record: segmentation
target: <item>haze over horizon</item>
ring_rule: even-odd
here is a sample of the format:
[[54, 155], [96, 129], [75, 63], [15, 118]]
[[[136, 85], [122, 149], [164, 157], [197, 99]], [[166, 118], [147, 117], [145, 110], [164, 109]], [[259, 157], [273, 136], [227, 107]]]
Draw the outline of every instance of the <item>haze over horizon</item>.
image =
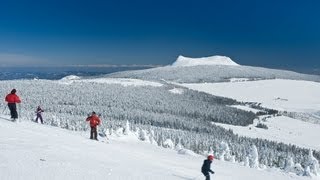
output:
[[146, 64], [165, 65], [172, 64], [179, 55], [191, 57], [203, 57], [215, 55], [221, 55], [228, 56], [237, 63], [244, 65], [258, 66], [287, 69], [320, 69], [320, 22], [319, 1], [297, 2], [286, 0], [279, 2], [274, 0], [268, 1], [260, 1], [248, 0], [239, 2], [229, 1], [208, 1], [204, 0], [196, 1], [151, 1], [142, 0], [135, 2], [123, 0], [119, 1], [58, 1], [47, 2], [39, 1], [4, 1], [0, 7], [0, 65], [17, 66], [44, 65], [48, 66], [65, 65], [120, 64]]

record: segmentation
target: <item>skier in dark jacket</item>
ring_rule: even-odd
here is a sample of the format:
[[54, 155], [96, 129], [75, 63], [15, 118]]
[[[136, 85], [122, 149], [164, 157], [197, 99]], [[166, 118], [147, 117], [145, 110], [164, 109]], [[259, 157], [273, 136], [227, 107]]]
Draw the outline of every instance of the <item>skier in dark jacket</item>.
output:
[[214, 158], [214, 156], [213, 155], [209, 155], [205, 161], [204, 159], [204, 162], [202, 166], [201, 171], [206, 178], [206, 180], [210, 180], [210, 177], [209, 172], [212, 174], [214, 174], [214, 171], [211, 170], [211, 164]]
[[39, 117], [42, 124], [43, 124], [42, 112], [44, 112], [44, 109], [43, 111], [39, 105], [36, 111], [36, 116], [37, 116], [35, 120], [37, 123], [38, 121]]
[[11, 93], [6, 96], [5, 99], [5, 100], [8, 104], [9, 109], [10, 111], [11, 117], [13, 120], [14, 122], [18, 117], [17, 109], [16, 107], [16, 103], [21, 103], [21, 101], [19, 97], [19, 96], [16, 95], [16, 89], [12, 89]]

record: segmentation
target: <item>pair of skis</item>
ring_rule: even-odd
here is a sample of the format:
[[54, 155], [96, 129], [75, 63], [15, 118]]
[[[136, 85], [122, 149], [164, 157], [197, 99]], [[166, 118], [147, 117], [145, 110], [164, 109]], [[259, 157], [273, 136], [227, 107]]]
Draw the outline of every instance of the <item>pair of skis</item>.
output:
[[[0, 116], [1, 119], [13, 122], [16, 122], [16, 119], [11, 119]], [[4, 114], [7, 108], [7, 105], [5, 105], [3, 111], [2, 112], [2, 116]]]
[[[18, 120], [16, 119], [10, 119], [2, 117], [0, 117], [2, 119], [8, 120], [9, 121], [15, 122]], [[21, 116], [21, 107], [19, 102], [18, 104], [18, 111], [19, 109], [18, 113], [19, 111], [18, 116]], [[7, 105], [5, 105], [3, 111], [2, 112], [2, 116], [4, 114], [7, 108]]]

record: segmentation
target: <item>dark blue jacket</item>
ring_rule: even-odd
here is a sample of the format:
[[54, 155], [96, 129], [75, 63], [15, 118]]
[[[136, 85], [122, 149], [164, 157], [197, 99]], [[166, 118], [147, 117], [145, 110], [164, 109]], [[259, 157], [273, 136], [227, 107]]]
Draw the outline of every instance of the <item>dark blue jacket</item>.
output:
[[207, 159], [208, 160], [204, 160], [204, 162], [202, 166], [201, 171], [204, 175], [209, 175], [209, 172], [214, 173], [211, 169], [211, 165], [212, 161], [211, 161]]

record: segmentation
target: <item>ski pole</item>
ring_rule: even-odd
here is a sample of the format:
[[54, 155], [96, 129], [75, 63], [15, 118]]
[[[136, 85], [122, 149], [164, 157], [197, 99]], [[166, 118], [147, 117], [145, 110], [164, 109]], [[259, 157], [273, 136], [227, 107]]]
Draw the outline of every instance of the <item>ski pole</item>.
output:
[[6, 104], [2, 113], [3, 115], [7, 107]]
[[19, 122], [21, 122], [21, 105], [22, 104], [18, 103], [19, 111], [19, 115], [18, 113], [19, 117], [20, 115]]

